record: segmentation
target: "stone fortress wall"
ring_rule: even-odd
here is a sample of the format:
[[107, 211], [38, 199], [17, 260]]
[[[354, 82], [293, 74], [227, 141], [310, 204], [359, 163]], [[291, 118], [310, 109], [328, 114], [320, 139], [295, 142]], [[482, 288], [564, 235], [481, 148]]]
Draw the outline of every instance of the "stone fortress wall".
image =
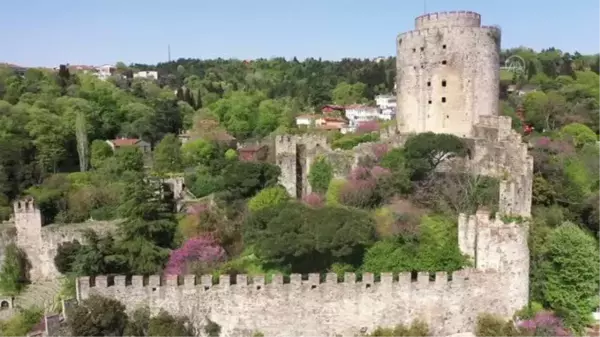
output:
[[[448, 281], [448, 275], [439, 272], [434, 279], [421, 272], [416, 280], [403, 273], [398, 280], [385, 273], [378, 278], [365, 273], [360, 282], [354, 282], [355, 275], [349, 273], [341, 284], [330, 275], [325, 282], [319, 282], [317, 274], [303, 281], [299, 275], [292, 275], [290, 283], [283, 283], [278, 275], [270, 282], [264, 282], [264, 277], [254, 277], [251, 281], [238, 274], [235, 283], [226, 275], [216, 285], [207, 277], [182, 276], [179, 281], [152, 276], [146, 280], [141, 276], [81, 278], [77, 280], [77, 296], [79, 301], [94, 293], [116, 297], [131, 310], [145, 303], [155, 313], [162, 308], [174, 314], [188, 315], [199, 326], [208, 318], [221, 325], [225, 336], [244, 335], [256, 330], [275, 335], [355, 335], [360, 329], [407, 323], [416, 318], [425, 319], [438, 335], [472, 331], [478, 314], [487, 311], [509, 316], [528, 302], [529, 251], [527, 245], [528, 224], [507, 223], [482, 210], [474, 215], [460, 214], [458, 240], [461, 251], [474, 259], [473, 269], [455, 272]], [[380, 142], [361, 144], [351, 151], [332, 150], [323, 136], [309, 135], [296, 136], [285, 135], [275, 138], [276, 163], [282, 170], [280, 182], [292, 196], [302, 197], [311, 192], [308, 176], [310, 167], [318, 156], [324, 156], [334, 164], [335, 176], [343, 177], [366, 156], [373, 156], [373, 145], [401, 146], [410, 134], [429, 131], [451, 133], [465, 138], [471, 146], [470, 156], [463, 163], [471, 173], [493, 176], [501, 179], [499, 215], [530, 216], [533, 161], [519, 134], [512, 130], [510, 118], [498, 116], [497, 52], [501, 33], [497, 28], [480, 27], [480, 15], [470, 12], [450, 12], [426, 15], [416, 19], [417, 31], [401, 34], [398, 39], [398, 101], [399, 105], [398, 124], [380, 132]], [[34, 282], [57, 278], [59, 274], [53, 260], [59, 243], [82, 239], [82, 229], [90, 228], [100, 232], [113, 230], [115, 224], [96, 222], [80, 225], [43, 225], [42, 213], [31, 199], [15, 202], [15, 224], [18, 244], [26, 253], [32, 265], [30, 274]], [[433, 104], [434, 98], [446, 97], [446, 102], [437, 101]], [[447, 61], [443, 68], [438, 62]]]
[[91, 221], [86, 223], [65, 225], [55, 224], [43, 226], [43, 218], [40, 210], [35, 204], [34, 199], [23, 199], [14, 203], [14, 221], [16, 229], [16, 241], [19, 248], [24, 251], [27, 256], [30, 266], [29, 275], [32, 282], [44, 281], [57, 279], [61, 275], [55, 267], [54, 260], [59, 245], [66, 242], [77, 240], [82, 243], [84, 242], [83, 234], [85, 230], [89, 229], [99, 233], [103, 233], [114, 230], [114, 222], [102, 221]]
[[527, 226], [515, 223], [506, 224], [499, 220], [492, 220], [489, 213], [480, 212], [475, 216], [461, 218], [459, 243], [464, 252], [476, 254], [475, 268], [458, 271], [451, 274], [444, 272], [394, 275], [390, 273], [375, 275], [366, 272], [359, 281], [354, 273], [346, 273], [343, 282], [338, 282], [336, 274], [327, 274], [324, 280], [316, 273], [304, 278], [298, 274], [291, 275], [289, 282], [285, 284], [281, 275], [276, 275], [268, 282], [261, 276], [238, 275], [234, 278], [223, 274], [216, 283], [210, 274], [197, 278], [193, 274], [178, 277], [144, 276], [79, 278], [77, 284], [78, 300], [88, 298], [91, 293], [119, 299], [131, 310], [146, 304], [155, 315], [161, 308], [173, 314], [187, 315], [199, 326], [205, 325], [207, 318], [221, 325], [223, 336], [251, 336], [253, 332], [260, 331], [267, 335], [314, 336], [354, 336], [361, 330], [371, 331], [378, 326], [394, 326], [400, 323], [408, 324], [418, 318], [428, 322], [435, 336], [473, 331], [477, 315], [483, 312], [492, 312], [509, 316], [516, 310], [526, 305], [528, 297], [528, 273]]

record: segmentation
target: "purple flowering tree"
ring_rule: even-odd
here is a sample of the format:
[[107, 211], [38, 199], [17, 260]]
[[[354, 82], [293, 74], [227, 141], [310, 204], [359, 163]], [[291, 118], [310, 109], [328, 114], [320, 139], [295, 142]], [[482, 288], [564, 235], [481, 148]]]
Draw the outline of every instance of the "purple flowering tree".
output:
[[165, 270], [165, 275], [178, 275], [198, 273], [205, 273], [209, 272], [218, 264], [226, 259], [226, 252], [211, 235], [202, 235], [188, 240], [179, 248], [172, 251]]
[[384, 155], [388, 153], [389, 149], [388, 145], [386, 144], [376, 143], [378, 144], [373, 144], [372, 149], [373, 152], [375, 156], [376, 161], [379, 162]]
[[352, 170], [349, 175], [346, 182], [342, 188], [340, 194], [340, 200], [343, 204], [356, 207], [371, 207], [381, 202], [382, 197], [377, 189], [380, 179], [389, 175], [390, 171], [377, 165], [371, 169], [359, 166]]
[[376, 121], [366, 121], [358, 123], [357, 128], [357, 133], [361, 134], [373, 132], [379, 130], [379, 123]]
[[574, 336], [569, 330], [563, 326], [563, 322], [553, 313], [548, 311], [541, 311], [536, 314], [534, 318], [520, 322], [518, 327], [527, 332], [533, 336]]

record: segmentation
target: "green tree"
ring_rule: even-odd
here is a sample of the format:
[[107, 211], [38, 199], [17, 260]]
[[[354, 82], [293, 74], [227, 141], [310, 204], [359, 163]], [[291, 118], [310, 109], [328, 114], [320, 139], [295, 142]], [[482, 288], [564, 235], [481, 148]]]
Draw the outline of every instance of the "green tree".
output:
[[214, 144], [206, 140], [202, 139], [197, 139], [187, 143], [183, 145], [182, 154], [182, 158], [185, 165], [188, 166], [206, 165], [214, 158], [216, 150]]
[[404, 151], [404, 156], [407, 161], [407, 166], [412, 172], [412, 176], [413, 180], [421, 180], [433, 172], [442, 161], [457, 156], [461, 157], [467, 155], [467, 147], [461, 139], [453, 135], [447, 134], [437, 134], [430, 132], [415, 135], [408, 138], [405, 144]]
[[416, 270], [423, 271], [453, 271], [459, 269], [467, 264], [467, 260], [461, 254], [456, 241], [457, 233], [456, 224], [442, 217], [423, 217], [417, 231], [406, 231], [406, 234], [388, 238], [375, 244], [366, 252], [362, 269], [369, 272], [408, 272]]
[[350, 84], [346, 82], [341, 82], [333, 89], [332, 93], [332, 97], [335, 104], [342, 105], [347, 105], [361, 103], [365, 103], [366, 101], [365, 94], [366, 96], [366, 85], [363, 83], [357, 82], [359, 83]]
[[113, 151], [109, 144], [104, 141], [100, 140], [94, 140], [91, 144], [90, 162], [93, 168], [97, 169], [102, 166], [102, 163], [108, 158], [113, 156]]
[[560, 131], [560, 132], [563, 137], [570, 137], [575, 147], [580, 148], [587, 144], [595, 144], [598, 140], [598, 136], [587, 126], [583, 124], [577, 123], [572, 123], [564, 126]]
[[177, 223], [172, 212], [173, 206], [163, 199], [158, 197], [159, 185], [145, 178], [143, 174], [136, 173], [128, 176], [125, 180], [122, 202], [119, 212], [125, 220], [119, 224], [119, 241], [117, 241], [117, 248], [118, 254], [114, 257], [128, 267], [130, 271], [141, 274], [157, 273], [162, 267], [169, 256], [169, 249], [173, 246]]
[[69, 321], [70, 330], [73, 336], [122, 336], [128, 320], [127, 314], [125, 312], [125, 306], [116, 300], [102, 297], [97, 295], [92, 295], [87, 299], [83, 300], [72, 312]]
[[14, 244], [10, 244], [6, 246], [4, 254], [4, 259], [0, 273], [0, 291], [6, 295], [16, 295], [23, 289], [27, 282], [27, 272], [28, 267], [26, 255]]
[[234, 160], [238, 158], [238, 154], [236, 150], [232, 149], [228, 149], [225, 153], [224, 155], [226, 160]]
[[157, 146], [154, 152], [154, 170], [161, 173], [176, 172], [180, 172], [182, 169], [182, 164], [181, 145], [178, 138], [173, 134], [167, 134], [160, 142]]
[[272, 207], [285, 202], [289, 200], [289, 196], [287, 192], [284, 187], [278, 186], [262, 189], [260, 192], [250, 199], [248, 203], [248, 207], [251, 211], [255, 212], [265, 208]]
[[326, 192], [333, 177], [333, 169], [330, 163], [323, 157], [318, 157], [313, 164], [310, 169], [309, 173], [308, 180], [313, 190], [318, 193], [324, 193]]
[[144, 160], [143, 155], [139, 147], [135, 146], [125, 146], [116, 150], [114, 158], [115, 158], [117, 172], [122, 173], [130, 171], [131, 172], [142, 172], [144, 168]]
[[258, 257], [272, 263], [282, 266], [290, 266], [293, 272], [316, 272], [327, 269], [334, 263], [346, 263], [357, 266], [361, 262], [363, 250], [374, 241], [374, 223], [368, 213], [361, 211], [335, 207], [311, 208], [296, 202], [278, 204], [274, 207], [266, 208], [252, 214], [244, 227], [244, 242], [255, 246]]
[[547, 305], [563, 318], [566, 325], [575, 330], [581, 332], [591, 319], [591, 313], [597, 305], [600, 278], [598, 242], [591, 236], [572, 223], [566, 223], [552, 231], [548, 238], [544, 255], [544, 259], [541, 265], [541, 274], [544, 278], [543, 295]]

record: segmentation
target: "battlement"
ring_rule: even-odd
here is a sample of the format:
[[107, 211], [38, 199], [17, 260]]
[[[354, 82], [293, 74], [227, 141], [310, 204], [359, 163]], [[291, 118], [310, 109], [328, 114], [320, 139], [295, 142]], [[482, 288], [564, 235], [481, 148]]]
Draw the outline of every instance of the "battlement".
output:
[[27, 213], [40, 212], [40, 211], [35, 202], [33, 198], [29, 197], [14, 202], [13, 205], [14, 210], [15, 214], [20, 213]]
[[444, 12], [438, 12], [421, 15], [415, 19], [415, 28], [420, 29], [436, 27], [454, 26], [473, 27], [477, 27], [481, 25], [481, 15], [475, 12], [469, 11], [448, 11]]
[[409, 31], [402, 33], [398, 35], [397, 41], [400, 45], [400, 40], [404, 40], [417, 37], [418, 38], [434, 36], [441, 34], [443, 35], [447, 34], [451, 34], [455, 36], [459, 36], [462, 34], [472, 34], [479, 33], [477, 34], [487, 33], [496, 35], [501, 33], [501, 28], [498, 26], [476, 26], [472, 27], [458, 26], [442, 26], [440, 27], [434, 27], [422, 28]]
[[313, 289], [321, 285], [334, 286], [341, 285], [362, 284], [368, 288], [372, 286], [397, 284], [404, 285], [430, 286], [435, 287], [451, 285], [458, 285], [468, 282], [477, 282], [482, 276], [496, 272], [491, 270], [463, 269], [452, 273], [442, 272], [431, 273], [427, 272], [409, 273], [382, 273], [378, 274], [368, 273], [359, 274], [353, 273], [345, 273], [342, 281], [335, 273], [322, 274], [314, 273], [305, 275], [299, 274], [293, 274], [286, 278], [280, 274], [269, 277], [264, 275], [249, 276], [244, 274], [232, 275], [220, 275], [218, 280], [211, 275], [203, 275], [199, 277], [192, 275], [172, 275], [166, 276], [158, 275], [142, 276], [138, 275], [130, 276], [109, 276], [81, 277], [77, 279], [78, 292], [84, 293], [93, 288], [148, 288], [169, 287], [198, 288], [204, 291], [234, 288], [252, 288], [252, 290], [263, 290], [263, 286], [267, 288], [285, 288], [291, 286], [309, 286]]

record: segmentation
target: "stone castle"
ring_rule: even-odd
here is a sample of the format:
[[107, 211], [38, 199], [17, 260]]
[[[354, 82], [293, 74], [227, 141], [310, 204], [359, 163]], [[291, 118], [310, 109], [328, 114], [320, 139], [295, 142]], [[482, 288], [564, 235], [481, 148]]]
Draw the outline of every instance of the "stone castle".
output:
[[[77, 300], [84, 300], [94, 293], [117, 298], [131, 311], [140, 305], [148, 305], [154, 313], [163, 308], [176, 315], [187, 315], [200, 327], [209, 319], [221, 325], [223, 336], [250, 335], [258, 330], [267, 335], [330, 336], [339, 335], [350, 336], [382, 326], [392, 326], [421, 318], [428, 323], [436, 336], [473, 331], [478, 313], [489, 312], [509, 316], [527, 304], [529, 291], [529, 252], [527, 244], [528, 228], [526, 221], [515, 221], [530, 217], [533, 161], [518, 133], [511, 129], [511, 118], [498, 116], [500, 29], [481, 25], [481, 15], [471, 12], [445, 12], [421, 16], [416, 19], [416, 30], [398, 35], [397, 52], [398, 124], [381, 132], [380, 142], [361, 144], [351, 151], [332, 150], [324, 137], [284, 135], [275, 139], [275, 161], [282, 171], [280, 182], [292, 196], [301, 198], [311, 192], [308, 175], [312, 162], [321, 154], [333, 163], [336, 176], [343, 177], [365, 157], [374, 156], [373, 148], [377, 143], [399, 148], [410, 134], [425, 132], [450, 133], [464, 138], [470, 146], [470, 156], [462, 162], [464, 168], [473, 174], [491, 176], [500, 179], [500, 202], [497, 215], [481, 210], [473, 215], [460, 214], [458, 221], [458, 240], [461, 251], [473, 258], [473, 268], [451, 273], [386, 274], [346, 274], [342, 282], [334, 275], [291, 275], [289, 281], [278, 275], [272, 277], [222, 276], [216, 281], [209, 275], [201, 277], [185, 275], [176, 278], [131, 276], [112, 276], [82, 277], [77, 280]], [[41, 212], [30, 199], [15, 203], [15, 222], [18, 244], [27, 254], [31, 263], [33, 281], [58, 277], [53, 261], [59, 243], [82, 238], [72, 227], [42, 226]], [[89, 226], [95, 230], [111, 230], [111, 225], [94, 224]]]

